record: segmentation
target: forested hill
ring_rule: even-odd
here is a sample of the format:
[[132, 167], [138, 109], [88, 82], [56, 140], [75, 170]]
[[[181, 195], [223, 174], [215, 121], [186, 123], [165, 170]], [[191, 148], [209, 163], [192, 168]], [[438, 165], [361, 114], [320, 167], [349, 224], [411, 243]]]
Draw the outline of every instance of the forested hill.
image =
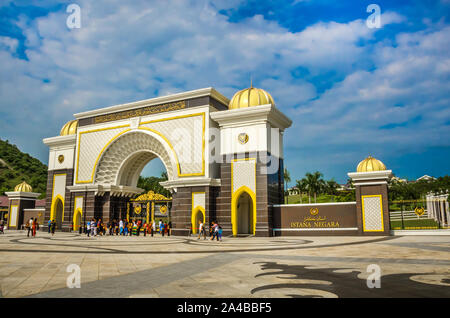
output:
[[10, 144], [8, 141], [0, 140], [0, 195], [4, 195], [4, 192], [13, 191], [15, 186], [23, 181], [25, 181], [32, 186], [34, 192], [41, 193], [40, 199], [45, 197], [47, 177], [47, 166], [35, 158], [26, 153], [21, 152], [16, 145]]

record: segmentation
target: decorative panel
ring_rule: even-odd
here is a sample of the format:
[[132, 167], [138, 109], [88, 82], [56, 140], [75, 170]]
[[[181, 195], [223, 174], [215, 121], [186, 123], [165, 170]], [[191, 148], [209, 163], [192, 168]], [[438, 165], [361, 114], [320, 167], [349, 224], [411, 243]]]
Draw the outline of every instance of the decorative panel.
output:
[[362, 202], [363, 224], [363, 228], [365, 232], [378, 231], [384, 231], [383, 220], [382, 201], [381, 195], [368, 195], [366, 196], [362, 196]]

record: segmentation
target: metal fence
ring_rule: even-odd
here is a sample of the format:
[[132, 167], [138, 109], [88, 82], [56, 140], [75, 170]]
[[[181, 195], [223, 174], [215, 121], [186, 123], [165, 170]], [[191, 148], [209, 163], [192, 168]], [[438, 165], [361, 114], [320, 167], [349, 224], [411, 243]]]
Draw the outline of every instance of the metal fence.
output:
[[[390, 220], [391, 230], [398, 230], [402, 229], [407, 230], [440, 229], [449, 227], [448, 220], [448, 201], [446, 206], [447, 210], [437, 208], [436, 200], [428, 198], [421, 200], [411, 200], [389, 201]], [[439, 200], [439, 206], [442, 207], [442, 200]]]

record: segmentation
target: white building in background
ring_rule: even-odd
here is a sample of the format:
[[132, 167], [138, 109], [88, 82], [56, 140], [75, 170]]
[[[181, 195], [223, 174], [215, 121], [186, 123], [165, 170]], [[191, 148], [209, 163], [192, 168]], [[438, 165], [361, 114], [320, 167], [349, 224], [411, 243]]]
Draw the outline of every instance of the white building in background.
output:
[[423, 175], [423, 176], [415, 180], [418, 181], [424, 180], [425, 181], [433, 180], [437, 179], [428, 175]]

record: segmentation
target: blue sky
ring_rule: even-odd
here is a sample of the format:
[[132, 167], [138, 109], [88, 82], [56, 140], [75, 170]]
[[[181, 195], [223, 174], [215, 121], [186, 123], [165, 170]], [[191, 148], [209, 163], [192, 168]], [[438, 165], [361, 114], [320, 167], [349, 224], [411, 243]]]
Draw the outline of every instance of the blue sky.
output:
[[[294, 179], [301, 178], [305, 172], [319, 170], [329, 179], [345, 182], [347, 172], [354, 171], [358, 162], [370, 154], [383, 161], [397, 176], [414, 179], [425, 174], [436, 176], [449, 174], [450, 137], [450, 1], [375, 1], [276, 0], [268, 1], [215, 0], [167, 1], [53, 1], [6, 1], [0, 3], [0, 138], [9, 140], [23, 150], [47, 163], [48, 150], [42, 142], [43, 138], [57, 135], [61, 127], [77, 112], [189, 90], [212, 86], [230, 98], [238, 90], [249, 86], [250, 75], [254, 85], [270, 92], [279, 108], [293, 120], [294, 124], [285, 133], [285, 164]], [[366, 26], [367, 6], [373, 2], [381, 7], [381, 29], [371, 29]], [[68, 29], [66, 7], [74, 2], [81, 7], [81, 29]], [[159, 174], [161, 163], [153, 163], [144, 174]]]

